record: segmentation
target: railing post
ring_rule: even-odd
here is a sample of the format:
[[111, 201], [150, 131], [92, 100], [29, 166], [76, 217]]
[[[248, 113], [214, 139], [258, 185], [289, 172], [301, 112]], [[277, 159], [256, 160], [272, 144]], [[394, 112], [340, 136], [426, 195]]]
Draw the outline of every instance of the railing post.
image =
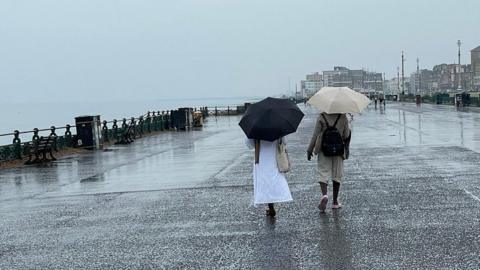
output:
[[230, 113], [230, 109], [228, 105], [227, 110], [227, 115], [231, 114]]
[[124, 134], [127, 130], [127, 122], [126, 118], [123, 118], [122, 121], [121, 130], [122, 128], [122, 134]]
[[166, 120], [165, 111], [163, 111], [162, 110], [161, 115], [159, 111], [160, 116], [160, 119], [161, 131], [164, 131], [166, 128]]
[[55, 134], [56, 129], [55, 126], [51, 126], [50, 129], [51, 132], [49, 136], [51, 136], [53, 139], [53, 149], [56, 151], [58, 151], [57, 142], [57, 137], [58, 137], [56, 133]]
[[117, 120], [115, 119], [113, 120], [112, 129], [113, 133], [113, 137], [116, 141], [116, 142], [120, 141], [117, 139], [119, 138], [118, 135], [118, 129]]
[[151, 117], [151, 128], [153, 131], [157, 131], [156, 120], [157, 122], [156, 114], [155, 110], [154, 112], [153, 110]]
[[[140, 116], [138, 122], [138, 132], [140, 137], [142, 137], [143, 133], [144, 129], [143, 131], [144, 125], [144, 121], [143, 116]], [[132, 119], [134, 119], [133, 117]]]
[[152, 132], [151, 126], [151, 122], [152, 118], [151, 120], [150, 110], [147, 114], [146, 120], [147, 124], [147, 132], [150, 133]]
[[35, 144], [37, 143], [39, 139], [39, 135], [38, 134], [39, 130], [38, 128], [34, 128], [33, 130], [32, 143]]
[[14, 157], [17, 159], [22, 159], [21, 142], [20, 138], [19, 137], [19, 131], [17, 130], [14, 131], [13, 147]]
[[105, 120], [101, 123], [103, 124], [102, 128], [103, 138], [105, 142], [109, 142], [109, 137], [108, 130], [107, 121]]
[[72, 147], [72, 137], [71, 130], [70, 132], [71, 127], [68, 123], [66, 126], [66, 130], [64, 136], [66, 141], [66, 145], [69, 147]]
[[135, 118], [133, 117], [131, 117], [130, 124], [132, 126], [133, 130], [133, 139], [136, 139], [136, 125]]

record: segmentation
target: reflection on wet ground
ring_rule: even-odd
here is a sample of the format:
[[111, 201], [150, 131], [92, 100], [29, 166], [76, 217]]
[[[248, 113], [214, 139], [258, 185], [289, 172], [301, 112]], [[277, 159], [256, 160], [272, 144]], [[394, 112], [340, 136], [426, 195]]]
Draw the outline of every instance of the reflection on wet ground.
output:
[[238, 117], [210, 118], [203, 131], [162, 133], [157, 136], [140, 139], [130, 146], [113, 147], [111, 151], [72, 156], [43, 166], [0, 171], [0, 269], [54, 269], [77, 268], [102, 269], [299, 269], [478, 269], [480, 242], [479, 226], [480, 208], [479, 136], [478, 130], [480, 111], [475, 108], [460, 110], [446, 106], [403, 104], [399, 103], [376, 109], [371, 105], [362, 115], [354, 115], [351, 157], [345, 164], [345, 176], [342, 180], [340, 199], [344, 207], [340, 210], [327, 209], [327, 214], [319, 214], [317, 207], [320, 195], [315, 162], [306, 161], [305, 152], [318, 112], [311, 108], [303, 108], [306, 115], [297, 132], [289, 136], [287, 147], [293, 164], [292, 171], [286, 174], [295, 201], [278, 205], [276, 219], [266, 219], [263, 207], [252, 207], [252, 152], [245, 147], [243, 133], [238, 127]]
[[[71, 156], [49, 164], [0, 171], [0, 200], [44, 196], [56, 196], [165, 189], [172, 188], [192, 187], [212, 177], [223, 168], [231, 164], [237, 157], [246, 153], [243, 134], [238, 125], [239, 117], [226, 117], [210, 118], [203, 130], [188, 132], [169, 132], [137, 140], [134, 144], [126, 146], [111, 146], [108, 151]], [[371, 106], [361, 115], [355, 115], [352, 124], [353, 133], [352, 148], [360, 147], [403, 146], [412, 147], [424, 145], [462, 146], [480, 153], [480, 110], [474, 108], [459, 110], [450, 106], [405, 104], [399, 103], [375, 107]]]
[[232, 116], [228, 117], [209, 118], [203, 130], [198, 130], [191, 132], [165, 132], [155, 136], [138, 139], [135, 143], [125, 146], [110, 146], [108, 151], [93, 152], [89, 154], [74, 155], [42, 166], [29, 166], [22, 168], [4, 170], [0, 172], [0, 200], [19, 198], [54, 196], [150, 190], [187, 187], [191, 187], [212, 177], [224, 167], [232, 163], [238, 154], [245, 151], [244, 140], [241, 130], [238, 125], [239, 117]]
[[355, 132], [353, 140], [354, 146], [359, 145], [380, 146], [384, 145], [393, 146], [441, 145], [453, 145], [463, 146], [474, 151], [480, 152], [480, 110], [477, 108], [464, 108], [458, 109], [451, 106], [425, 104], [418, 106], [414, 104], [404, 103], [399, 103], [395, 104], [389, 104], [383, 109], [376, 109], [370, 105], [362, 116], [355, 116], [354, 126]]

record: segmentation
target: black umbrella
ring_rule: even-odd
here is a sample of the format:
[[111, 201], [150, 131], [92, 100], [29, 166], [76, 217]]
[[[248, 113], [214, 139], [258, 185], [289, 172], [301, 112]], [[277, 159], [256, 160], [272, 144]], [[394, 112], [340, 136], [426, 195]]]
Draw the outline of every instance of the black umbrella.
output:
[[246, 112], [240, 121], [239, 124], [249, 139], [258, 139], [270, 141], [273, 141], [286, 135], [295, 132], [304, 114], [293, 101], [286, 99], [273, 98], [269, 97], [257, 103], [250, 105]]

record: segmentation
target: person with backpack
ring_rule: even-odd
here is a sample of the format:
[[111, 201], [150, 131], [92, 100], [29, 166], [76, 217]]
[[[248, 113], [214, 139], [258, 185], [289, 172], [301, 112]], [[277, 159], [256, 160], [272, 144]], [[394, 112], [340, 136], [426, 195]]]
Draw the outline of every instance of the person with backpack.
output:
[[342, 207], [338, 200], [340, 185], [344, 170], [344, 166], [343, 161], [348, 158], [349, 152], [349, 146], [351, 134], [346, 114], [333, 114], [321, 113], [317, 120], [314, 132], [307, 150], [307, 158], [309, 162], [314, 154], [318, 156], [318, 163], [319, 181], [321, 188], [322, 197], [318, 206], [321, 212], [325, 212], [328, 201], [327, 189], [329, 180], [332, 179], [333, 189], [333, 196], [332, 209], [338, 209]]

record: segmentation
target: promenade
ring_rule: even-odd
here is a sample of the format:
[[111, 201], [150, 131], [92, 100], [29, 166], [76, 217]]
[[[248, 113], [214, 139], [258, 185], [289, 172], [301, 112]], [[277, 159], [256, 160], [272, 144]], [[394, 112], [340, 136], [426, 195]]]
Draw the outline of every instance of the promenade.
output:
[[295, 201], [279, 205], [276, 220], [266, 219], [263, 207], [256, 208], [251, 205], [252, 193], [251, 175], [253, 152], [244, 147], [244, 134], [238, 126], [239, 116], [210, 117], [203, 130], [190, 132], [168, 132], [140, 139], [128, 146], [112, 146], [108, 150], [64, 157], [51, 164], [0, 170], [0, 269], [480, 269], [480, 110], [473, 108], [462, 110], [447, 106], [388, 103], [385, 109], [371, 105], [361, 115], [354, 115], [351, 157], [345, 164], [345, 177], [341, 185], [340, 200], [345, 207], [333, 212], [328, 204], [327, 214], [319, 214], [317, 207], [320, 191], [316, 173], [316, 162], [306, 160], [305, 150], [310, 139], [318, 112], [313, 108], [300, 106], [306, 114], [296, 134], [289, 135], [288, 148], [294, 168], [286, 175]]

